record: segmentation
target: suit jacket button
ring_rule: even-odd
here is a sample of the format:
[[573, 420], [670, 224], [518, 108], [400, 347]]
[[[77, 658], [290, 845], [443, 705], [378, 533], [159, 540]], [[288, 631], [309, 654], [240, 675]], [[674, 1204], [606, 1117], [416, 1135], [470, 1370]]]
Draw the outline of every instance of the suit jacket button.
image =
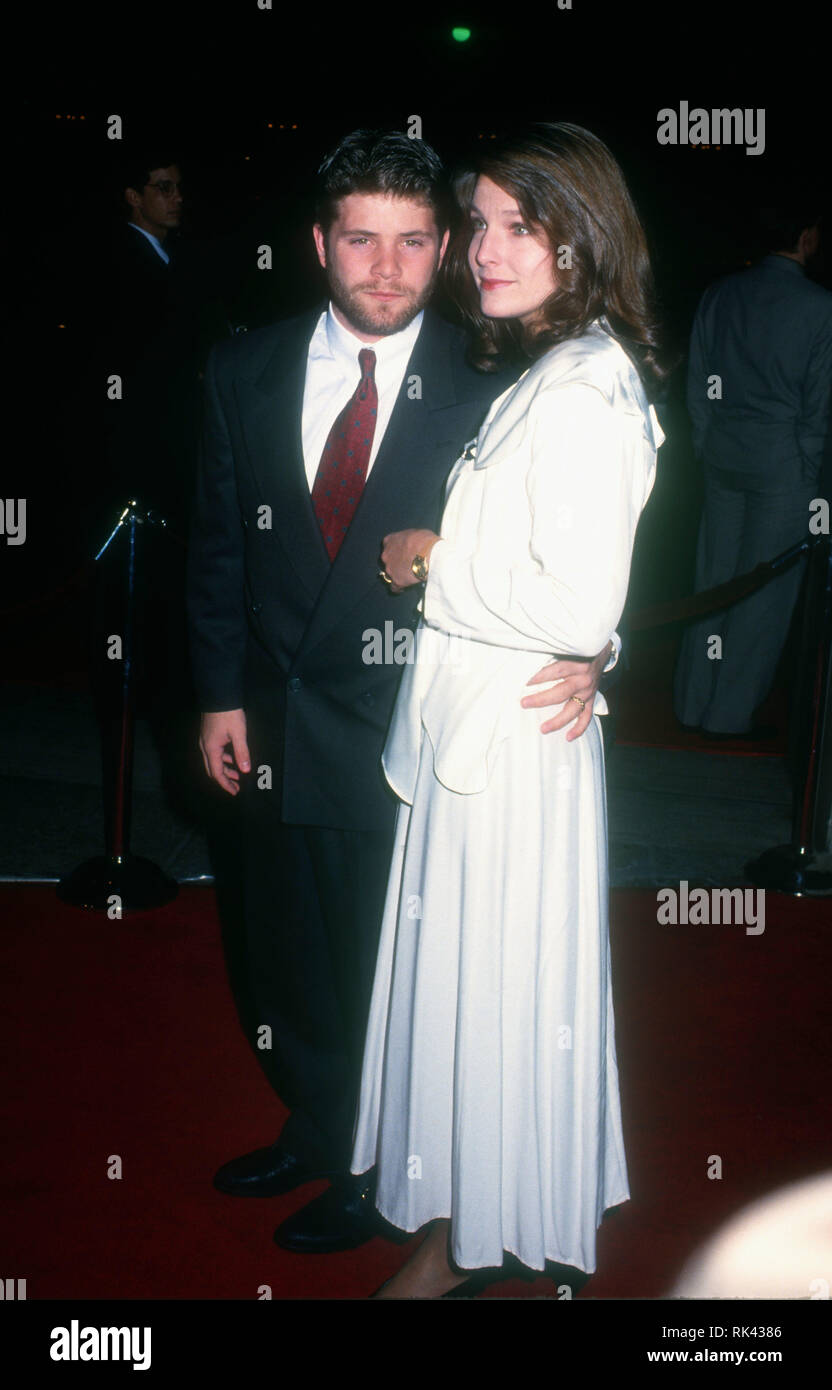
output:
[[294, 693], [298, 691], [302, 688], [302, 680], [298, 677], [292, 677], [288, 683], [288, 690]]
[[374, 695], [368, 691], [364, 692], [361, 698], [366, 705], [370, 706], [374, 704]]
[[262, 604], [258, 602], [255, 602], [250, 605], [250, 609], [251, 613], [256, 615], [260, 612], [262, 608]]

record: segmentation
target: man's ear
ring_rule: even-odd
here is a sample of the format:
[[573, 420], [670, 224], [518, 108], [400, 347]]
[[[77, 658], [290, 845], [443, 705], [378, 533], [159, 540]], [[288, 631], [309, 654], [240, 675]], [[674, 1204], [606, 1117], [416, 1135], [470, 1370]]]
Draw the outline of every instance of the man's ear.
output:
[[325, 235], [323, 229], [320, 224], [316, 223], [313, 227], [313, 235], [320, 265], [325, 269], [327, 264]]
[[441, 266], [446, 252], [449, 240], [449, 229], [446, 230], [442, 239], [440, 248], [438, 265]]
[[813, 227], [807, 228], [803, 234], [806, 238], [804, 249], [805, 254], [809, 258], [813, 257], [817, 251], [820, 239], [820, 232], [819, 225], [815, 224]]
[[130, 187], [124, 189], [124, 197], [129, 206], [134, 209], [140, 205], [141, 201], [141, 195], [134, 189]]

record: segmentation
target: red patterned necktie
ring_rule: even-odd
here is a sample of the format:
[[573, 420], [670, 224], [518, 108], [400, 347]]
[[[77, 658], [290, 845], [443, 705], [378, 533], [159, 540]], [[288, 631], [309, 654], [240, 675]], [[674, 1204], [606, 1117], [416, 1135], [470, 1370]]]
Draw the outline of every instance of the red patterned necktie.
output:
[[332, 425], [318, 468], [311, 494], [313, 505], [330, 558], [334, 560], [356, 510], [365, 482], [376, 422], [378, 400], [374, 374], [376, 355], [371, 349], [364, 349], [358, 353], [362, 376], [355, 393]]

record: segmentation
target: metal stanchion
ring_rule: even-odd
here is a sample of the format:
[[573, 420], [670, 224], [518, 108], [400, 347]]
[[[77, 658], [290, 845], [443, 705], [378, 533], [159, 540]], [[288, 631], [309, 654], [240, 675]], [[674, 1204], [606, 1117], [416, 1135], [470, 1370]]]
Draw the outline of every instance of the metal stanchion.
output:
[[81, 864], [58, 884], [56, 892], [63, 901], [91, 909], [108, 910], [117, 918], [129, 911], [147, 910], [171, 901], [178, 893], [178, 884], [150, 860], [131, 854], [129, 848], [129, 815], [131, 801], [135, 711], [135, 677], [134, 656], [137, 578], [138, 572], [138, 527], [144, 525], [165, 525], [164, 520], [139, 508], [135, 500], [131, 500], [122, 512], [112, 532], [95, 558], [98, 563], [121, 530], [126, 530], [128, 539], [125, 618], [122, 645], [121, 703], [115, 779], [111, 798], [105, 785], [106, 853]]
[[771, 848], [745, 867], [751, 881], [761, 887], [797, 896], [832, 894], [832, 859], [829, 854], [829, 819], [832, 802], [832, 599], [832, 539], [821, 536], [811, 544], [807, 571], [797, 683], [793, 707], [795, 723], [796, 777], [791, 844]]

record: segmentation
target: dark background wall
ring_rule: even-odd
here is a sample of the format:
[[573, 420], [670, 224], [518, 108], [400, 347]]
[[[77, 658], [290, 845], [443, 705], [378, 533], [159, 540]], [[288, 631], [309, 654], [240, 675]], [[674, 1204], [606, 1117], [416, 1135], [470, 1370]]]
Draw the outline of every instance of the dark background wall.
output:
[[[763, 14], [744, 5], [687, 6], [578, 0], [567, 10], [541, 5], [353, 9], [337, 18], [309, 7], [259, 9], [255, 0], [162, 5], [39, 7], [24, 21], [11, 21], [10, 70], [18, 75], [9, 173], [12, 243], [6, 264], [8, 293], [22, 292], [22, 319], [14, 337], [14, 365], [21, 370], [10, 410], [13, 423], [23, 423], [22, 442], [11, 454], [3, 494], [30, 497], [27, 553], [14, 556], [12, 583], [34, 593], [77, 564], [103, 540], [93, 481], [100, 466], [100, 376], [92, 344], [107, 300], [106, 249], [120, 216], [111, 187], [119, 146], [107, 138], [107, 116], [119, 114], [127, 141], [160, 137], [178, 152], [188, 189], [182, 232], [232, 325], [255, 327], [315, 303], [324, 288], [310, 237], [310, 180], [320, 159], [344, 132], [361, 125], [405, 127], [411, 114], [421, 116], [424, 135], [450, 163], [518, 118], [576, 121], [605, 139], [624, 168], [647, 227], [669, 340], [684, 349], [696, 301], [713, 276], [739, 268], [756, 254], [748, 208], [785, 177], [817, 179], [828, 158], [821, 11]], [[700, 493], [683, 403], [683, 365], [671, 384], [662, 417], [668, 437], [654, 497], [643, 522], [630, 596], [639, 603], [689, 591]], [[692, 106], [764, 108], [766, 149], [760, 156], [738, 147], [659, 146], [657, 112], [684, 100]], [[274, 269], [257, 271], [256, 247], [266, 241], [273, 247]], [[467, 24], [472, 37], [462, 45], [450, 37], [453, 24]], [[816, 276], [830, 284], [829, 244]]]

